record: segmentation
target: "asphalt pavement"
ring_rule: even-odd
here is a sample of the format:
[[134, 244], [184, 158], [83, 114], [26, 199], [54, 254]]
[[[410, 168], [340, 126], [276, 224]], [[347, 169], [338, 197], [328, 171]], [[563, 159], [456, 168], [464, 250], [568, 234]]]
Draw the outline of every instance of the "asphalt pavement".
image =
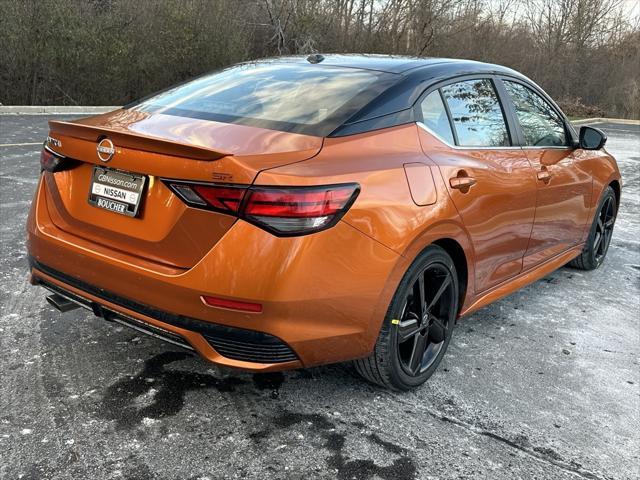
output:
[[428, 479], [432, 478], [551, 479], [634, 479], [640, 477], [640, 195], [640, 126], [600, 124], [609, 136], [607, 148], [617, 158], [623, 174], [622, 204], [607, 261], [598, 271], [586, 272], [565, 268], [460, 321], [441, 367], [424, 387], [408, 393], [392, 393], [363, 382], [345, 364], [269, 375], [255, 375], [220, 369], [176, 347], [111, 325], [79, 309], [62, 316], [45, 302], [45, 290], [28, 285], [24, 226], [39, 172], [39, 145], [46, 135], [49, 116], [39, 115], [0, 115], [0, 479], [99, 479], [164, 480], [236, 478], [319, 479]]

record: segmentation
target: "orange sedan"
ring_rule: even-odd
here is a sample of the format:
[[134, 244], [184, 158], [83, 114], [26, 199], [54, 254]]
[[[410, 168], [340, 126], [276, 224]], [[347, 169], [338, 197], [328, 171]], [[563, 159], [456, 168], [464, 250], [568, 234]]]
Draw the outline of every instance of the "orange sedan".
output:
[[41, 155], [42, 174], [27, 224], [32, 283], [50, 290], [49, 302], [62, 312], [81, 306], [109, 321], [117, 322], [195, 351], [213, 363], [254, 371], [273, 371], [351, 360], [367, 380], [398, 390], [421, 385], [434, 371], [445, 354], [456, 320], [568, 264], [587, 270], [598, 268], [607, 254], [621, 194], [620, 174], [614, 159], [604, 150], [605, 134], [587, 126], [577, 133], [552, 99], [526, 77], [508, 68], [470, 61], [374, 56], [313, 55], [309, 57], [286, 57], [241, 64], [187, 82], [112, 112], [71, 122], [53, 121]]

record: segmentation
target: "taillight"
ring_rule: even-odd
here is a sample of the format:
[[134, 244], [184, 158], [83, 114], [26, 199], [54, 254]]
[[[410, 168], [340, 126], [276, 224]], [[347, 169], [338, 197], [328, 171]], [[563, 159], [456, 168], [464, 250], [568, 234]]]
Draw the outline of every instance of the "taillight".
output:
[[68, 159], [61, 155], [55, 153], [50, 150], [44, 145], [41, 151], [40, 161], [41, 171], [55, 172], [67, 169], [75, 166], [78, 162]]
[[233, 187], [227, 187], [217, 186], [213, 187], [204, 185], [193, 185], [194, 192], [209, 204], [208, 205], [220, 211], [225, 212], [234, 213], [238, 212], [239, 208], [245, 192], [245, 188]]
[[358, 186], [353, 184], [321, 187], [266, 188], [262, 187], [250, 189], [243, 211], [244, 218], [275, 233], [292, 235], [322, 230], [335, 224], [351, 204], [358, 192]]
[[344, 214], [355, 200], [359, 192], [359, 186], [355, 184], [345, 184], [311, 187], [277, 187], [222, 185], [181, 182], [165, 180], [166, 185], [186, 203], [192, 207], [209, 209], [234, 215], [280, 236], [302, 235], [319, 231], [333, 226]]
[[62, 158], [55, 155], [44, 146], [41, 151], [40, 162], [41, 170], [45, 170], [50, 172], [54, 172], [59, 165]]
[[247, 188], [246, 186], [206, 184], [202, 183], [179, 182], [165, 180], [166, 185], [185, 202], [190, 206], [212, 210], [234, 215], [238, 213], [241, 204]]

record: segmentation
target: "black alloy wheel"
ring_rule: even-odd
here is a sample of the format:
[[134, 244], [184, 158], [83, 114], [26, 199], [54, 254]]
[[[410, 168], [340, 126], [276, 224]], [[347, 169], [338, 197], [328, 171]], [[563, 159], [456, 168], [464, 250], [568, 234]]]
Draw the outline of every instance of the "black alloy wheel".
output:
[[457, 272], [453, 260], [443, 248], [431, 244], [415, 260], [402, 279], [391, 302], [372, 353], [369, 357], [354, 361], [355, 368], [365, 379], [382, 386], [397, 390], [408, 390], [422, 384], [433, 374], [443, 357], [450, 341], [458, 311], [459, 292]]
[[607, 196], [596, 218], [596, 230], [593, 245], [593, 254], [597, 263], [601, 263], [605, 256], [608, 250], [613, 232], [613, 229], [615, 221], [615, 198]]
[[443, 347], [450, 320], [449, 310], [454, 294], [454, 285], [451, 271], [442, 263], [433, 263], [420, 273], [406, 295], [400, 318], [392, 320], [397, 326], [397, 348], [400, 364], [405, 372], [411, 376], [416, 376], [425, 371], [433, 364]]
[[580, 255], [569, 263], [570, 266], [583, 270], [593, 270], [599, 267], [603, 263], [609, 248], [612, 237], [618, 209], [617, 198], [614, 191], [611, 187], [607, 187], [601, 198], [585, 245]]

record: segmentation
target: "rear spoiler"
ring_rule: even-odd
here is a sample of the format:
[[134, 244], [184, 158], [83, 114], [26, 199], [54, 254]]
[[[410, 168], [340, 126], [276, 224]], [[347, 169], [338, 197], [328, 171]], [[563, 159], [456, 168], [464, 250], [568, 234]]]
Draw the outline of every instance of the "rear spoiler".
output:
[[198, 146], [177, 142], [172, 140], [154, 137], [127, 131], [85, 125], [77, 123], [58, 121], [49, 121], [50, 132], [98, 143], [101, 138], [108, 137], [116, 146], [169, 155], [190, 158], [196, 160], [211, 161], [219, 159], [230, 154]]

